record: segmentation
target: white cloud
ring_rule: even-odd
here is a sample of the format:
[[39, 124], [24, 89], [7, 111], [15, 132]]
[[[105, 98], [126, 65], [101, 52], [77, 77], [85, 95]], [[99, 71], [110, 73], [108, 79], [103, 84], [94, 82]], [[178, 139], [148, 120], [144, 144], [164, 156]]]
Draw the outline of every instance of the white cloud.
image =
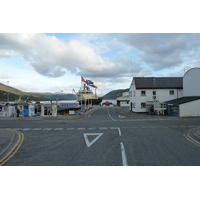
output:
[[90, 74], [90, 76], [97, 76], [102, 73], [105, 73], [105, 69], [106, 70], [111, 73], [113, 71], [115, 64], [107, 60], [96, 54], [94, 50], [89, 43], [82, 41], [75, 40], [71, 40], [67, 43], [52, 36], [48, 36], [44, 34], [0, 34], [0, 42], [1, 40], [0, 49], [0, 56], [3, 57], [12, 53], [12, 57], [16, 54], [18, 56], [20, 55], [32, 65], [37, 72], [45, 76], [54, 77], [58, 77], [63, 76], [66, 72], [66, 70], [72, 73], [77, 73]]

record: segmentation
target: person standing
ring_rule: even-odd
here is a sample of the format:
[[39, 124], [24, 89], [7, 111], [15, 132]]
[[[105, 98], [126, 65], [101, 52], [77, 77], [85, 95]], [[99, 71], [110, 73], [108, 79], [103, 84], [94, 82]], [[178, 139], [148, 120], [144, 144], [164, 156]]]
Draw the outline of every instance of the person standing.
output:
[[17, 113], [17, 117], [19, 117], [20, 111], [18, 107], [16, 111]]

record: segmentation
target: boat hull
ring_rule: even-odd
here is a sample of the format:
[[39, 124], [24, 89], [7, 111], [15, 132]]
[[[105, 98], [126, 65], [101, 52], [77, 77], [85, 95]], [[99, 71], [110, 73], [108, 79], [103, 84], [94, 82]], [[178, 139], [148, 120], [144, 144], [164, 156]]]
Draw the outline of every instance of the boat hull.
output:
[[80, 106], [81, 104], [83, 105], [87, 104], [85, 105], [91, 105], [92, 102], [92, 105], [99, 105], [102, 101], [102, 99], [87, 99], [85, 100], [80, 100], [79, 102]]

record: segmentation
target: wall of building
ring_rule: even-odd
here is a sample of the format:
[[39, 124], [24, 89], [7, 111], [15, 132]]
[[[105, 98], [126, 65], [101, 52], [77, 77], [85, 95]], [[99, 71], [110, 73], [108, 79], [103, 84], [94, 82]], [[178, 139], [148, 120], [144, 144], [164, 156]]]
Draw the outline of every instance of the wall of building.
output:
[[[143, 89], [137, 90], [135, 89], [135, 85], [133, 84], [130, 89], [130, 110], [134, 112], [146, 112], [146, 108], [145, 104], [148, 102], [153, 102], [153, 100], [158, 100], [160, 103], [166, 101], [182, 97], [183, 95], [183, 90], [181, 89]], [[145, 91], [145, 95], [142, 95], [142, 91]], [[170, 91], [174, 91], [174, 93], [170, 95]], [[155, 96], [153, 93], [154, 91], [156, 94]], [[132, 109], [131, 107], [132, 105]]]
[[185, 73], [185, 74], [183, 78], [183, 96], [200, 96], [200, 68], [193, 68], [189, 70]]
[[181, 104], [179, 106], [179, 117], [191, 117], [191, 116], [195, 117], [200, 116], [200, 100], [195, 100], [197, 101], [192, 101], [187, 103]]
[[14, 116], [15, 112], [15, 106], [0, 106], [0, 117], [9, 117]]

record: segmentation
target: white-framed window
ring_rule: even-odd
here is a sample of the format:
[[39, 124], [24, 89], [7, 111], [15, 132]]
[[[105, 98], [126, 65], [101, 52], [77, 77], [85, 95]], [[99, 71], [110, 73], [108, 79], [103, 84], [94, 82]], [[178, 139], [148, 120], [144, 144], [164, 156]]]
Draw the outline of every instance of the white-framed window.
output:
[[170, 95], [174, 95], [174, 90], [170, 90], [169, 93]]
[[146, 96], [146, 91], [141, 91], [141, 96]]
[[141, 108], [146, 108], [146, 102], [141, 102]]

